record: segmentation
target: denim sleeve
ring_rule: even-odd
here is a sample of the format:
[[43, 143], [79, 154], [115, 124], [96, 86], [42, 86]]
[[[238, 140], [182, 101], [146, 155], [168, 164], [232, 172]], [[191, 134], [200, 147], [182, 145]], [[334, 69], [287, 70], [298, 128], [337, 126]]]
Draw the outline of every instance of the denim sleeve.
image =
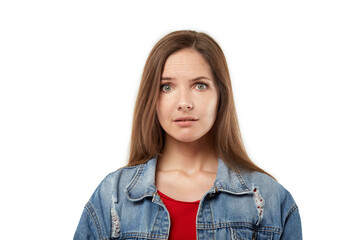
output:
[[101, 232], [95, 211], [93, 209], [92, 205], [88, 202], [85, 207], [82, 214], [78, 225], [73, 239], [76, 240], [93, 240], [102, 239], [101, 236]]
[[299, 210], [296, 204], [291, 208], [291, 209], [286, 219], [282, 234], [280, 239], [283, 240], [302, 240], [302, 232], [301, 221], [300, 217]]

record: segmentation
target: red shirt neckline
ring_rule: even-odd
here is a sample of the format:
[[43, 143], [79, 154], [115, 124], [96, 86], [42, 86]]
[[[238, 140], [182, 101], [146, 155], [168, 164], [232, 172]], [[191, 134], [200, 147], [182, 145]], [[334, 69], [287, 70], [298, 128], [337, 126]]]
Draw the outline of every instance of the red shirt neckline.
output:
[[186, 201], [182, 201], [174, 199], [166, 195], [158, 190], [157, 191], [161, 197], [168, 199], [168, 200], [180, 203], [191, 204], [197, 204], [201, 201], [199, 200], [191, 202]]

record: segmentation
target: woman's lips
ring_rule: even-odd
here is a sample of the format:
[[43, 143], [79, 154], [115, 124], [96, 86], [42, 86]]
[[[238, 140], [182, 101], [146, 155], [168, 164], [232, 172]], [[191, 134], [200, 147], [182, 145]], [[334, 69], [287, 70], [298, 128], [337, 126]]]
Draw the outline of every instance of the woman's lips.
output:
[[176, 124], [181, 127], [187, 127], [192, 125], [198, 120], [182, 120], [180, 121], [175, 121]]

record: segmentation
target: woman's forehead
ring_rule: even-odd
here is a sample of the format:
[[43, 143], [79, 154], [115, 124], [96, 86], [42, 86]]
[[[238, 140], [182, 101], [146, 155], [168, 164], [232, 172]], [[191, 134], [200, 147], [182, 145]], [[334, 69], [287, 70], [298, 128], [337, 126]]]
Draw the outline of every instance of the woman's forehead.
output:
[[183, 75], [189, 78], [196, 78], [202, 76], [207, 77], [205, 78], [212, 79], [211, 72], [211, 68], [202, 55], [195, 50], [191, 50], [185, 49], [187, 50], [182, 50], [173, 54], [169, 56], [165, 63], [164, 69], [163, 71], [162, 78], [170, 78], [176, 80], [176, 75]]

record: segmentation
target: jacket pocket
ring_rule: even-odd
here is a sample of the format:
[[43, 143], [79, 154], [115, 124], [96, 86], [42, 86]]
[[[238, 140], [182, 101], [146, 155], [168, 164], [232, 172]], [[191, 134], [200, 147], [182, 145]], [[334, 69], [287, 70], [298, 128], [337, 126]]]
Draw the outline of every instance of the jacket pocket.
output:
[[[117, 238], [117, 240], [148, 240], [152, 238], [135, 238], [137, 237], [133, 238], [135, 237], [128, 238], [130, 237], [127, 237], [123, 238]], [[114, 239], [116, 238], [112, 238], [110, 239]]]
[[230, 227], [231, 240], [273, 240], [273, 233], [270, 231], [255, 231], [254, 229], [241, 227]]
[[166, 240], [165, 239], [164, 237], [154, 236], [150, 235], [150, 233], [147, 237], [145, 233], [145, 236], [144, 233], [137, 233], [131, 232], [133, 233], [129, 233], [121, 235], [117, 238], [112, 237], [109, 239], [114, 240], [147, 240], [162, 239]]

